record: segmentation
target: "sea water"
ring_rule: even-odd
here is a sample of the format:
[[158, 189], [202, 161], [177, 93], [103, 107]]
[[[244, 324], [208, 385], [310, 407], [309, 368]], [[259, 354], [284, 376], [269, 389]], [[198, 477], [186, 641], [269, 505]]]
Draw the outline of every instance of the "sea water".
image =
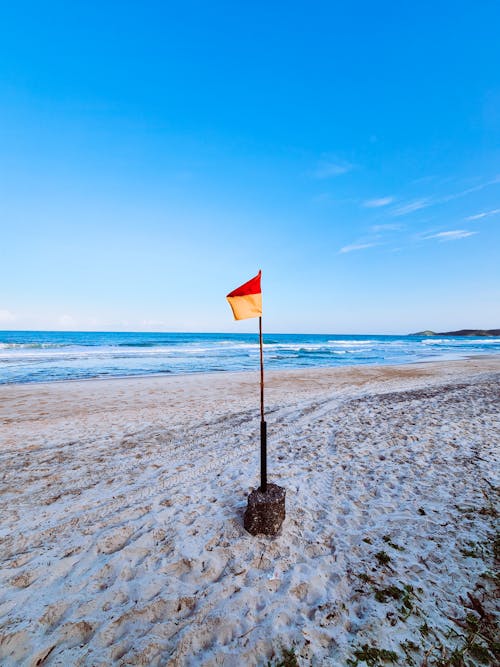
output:
[[[166, 374], [257, 370], [259, 363], [259, 347], [257, 334], [76, 332], [44, 332], [0, 331], [0, 384], [54, 381], [58, 380]], [[264, 356], [266, 369], [293, 369], [319, 367], [334, 367], [364, 364], [396, 364], [447, 359], [456, 359], [475, 354], [500, 353], [500, 337], [439, 337], [379, 335], [265, 334], [264, 339]]]

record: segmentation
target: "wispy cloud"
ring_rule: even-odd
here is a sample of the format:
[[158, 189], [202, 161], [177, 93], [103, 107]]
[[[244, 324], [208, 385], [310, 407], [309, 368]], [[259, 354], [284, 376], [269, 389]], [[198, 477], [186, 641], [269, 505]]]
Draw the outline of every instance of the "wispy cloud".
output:
[[369, 243], [361, 243], [353, 244], [342, 247], [338, 252], [342, 254], [351, 252], [365, 249], [379, 245], [379, 243], [375, 242], [371, 242]]
[[[397, 216], [403, 216], [435, 205], [444, 204], [482, 190], [490, 186], [495, 185], [500, 183], [500, 176], [495, 176], [494, 178], [479, 184], [451, 194], [433, 197], [423, 197], [395, 207], [391, 211], [392, 215]], [[473, 220], [491, 214], [498, 213], [500, 209], [495, 209], [494, 211], [488, 212], [484, 215], [479, 213], [477, 217], [472, 216], [466, 219]]]
[[383, 224], [374, 225], [370, 228], [372, 232], [377, 233], [391, 231], [397, 231], [403, 229], [404, 227], [403, 225], [395, 223], [389, 223]]
[[312, 172], [312, 176], [317, 179], [328, 179], [351, 171], [355, 166], [342, 160], [330, 159], [322, 159]]
[[490, 211], [483, 212], [473, 215], [469, 216], [465, 218], [466, 220], [471, 221], [478, 220], [488, 216], [495, 215], [500, 213], [500, 208], [496, 209], [494, 209]]
[[436, 239], [442, 241], [449, 241], [461, 239], [469, 237], [478, 233], [473, 231], [463, 230], [451, 230], [423, 236], [421, 238], [425, 240]]
[[421, 198], [423, 199], [418, 199], [403, 205], [397, 207], [391, 212], [395, 216], [403, 216], [428, 207], [432, 205], [433, 201], [429, 198]]
[[443, 203], [466, 196], [466, 195], [482, 190], [487, 187], [500, 183], [500, 176], [496, 176], [488, 181], [452, 194], [441, 197], [436, 203]]
[[377, 208], [386, 206], [394, 202], [394, 197], [390, 196], [386, 196], [388, 197], [384, 197], [367, 200], [363, 202], [363, 206], [370, 208]]

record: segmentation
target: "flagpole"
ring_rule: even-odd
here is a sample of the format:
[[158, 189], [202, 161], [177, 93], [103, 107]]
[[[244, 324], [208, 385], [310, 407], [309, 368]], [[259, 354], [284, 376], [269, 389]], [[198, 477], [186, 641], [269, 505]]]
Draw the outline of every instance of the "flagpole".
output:
[[262, 321], [262, 315], [259, 318], [259, 332], [260, 354], [260, 398], [261, 420], [260, 429], [261, 451], [261, 482], [260, 489], [264, 494], [267, 490], [267, 426], [264, 415], [264, 375], [263, 352]]

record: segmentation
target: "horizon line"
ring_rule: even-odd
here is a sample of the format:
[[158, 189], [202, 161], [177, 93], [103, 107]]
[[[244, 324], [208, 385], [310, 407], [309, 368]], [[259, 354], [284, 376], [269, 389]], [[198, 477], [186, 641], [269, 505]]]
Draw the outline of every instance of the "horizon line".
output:
[[[110, 334], [200, 334], [223, 335], [239, 335], [254, 334], [258, 335], [258, 331], [243, 331], [239, 332], [229, 331], [212, 331], [192, 330], [194, 331], [176, 330], [161, 331], [153, 330], [120, 330], [66, 329], [0, 329], [0, 333], [87, 333]], [[333, 331], [323, 332], [280, 332], [274, 331], [264, 332], [264, 335], [331, 335], [335, 336], [339, 335], [352, 336], [385, 336], [389, 335], [398, 336], [424, 335], [424, 332], [429, 331], [439, 334], [448, 333], [443, 331], [434, 331], [430, 329], [422, 329], [421, 332], [401, 333], [377, 333], [373, 332], [363, 333], [331, 332]], [[468, 330], [475, 331], [484, 331], [500, 329], [500, 327], [461, 327], [453, 331], [460, 331]]]

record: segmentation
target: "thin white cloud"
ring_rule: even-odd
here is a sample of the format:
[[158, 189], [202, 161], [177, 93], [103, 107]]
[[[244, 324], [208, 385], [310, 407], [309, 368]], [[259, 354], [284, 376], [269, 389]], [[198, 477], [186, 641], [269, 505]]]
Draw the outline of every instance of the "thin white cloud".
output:
[[348, 172], [353, 169], [353, 165], [347, 162], [333, 159], [323, 159], [318, 164], [316, 168], [312, 173], [312, 176], [317, 179], [325, 179], [334, 177]]
[[391, 212], [395, 216], [401, 216], [409, 214], [428, 207], [432, 205], [433, 201], [428, 198], [422, 198], [397, 207]]
[[471, 193], [476, 192], [482, 190], [487, 187], [500, 183], [500, 176], [497, 176], [492, 179], [488, 181], [453, 194], [442, 197], [438, 200], [438, 203], [444, 203], [459, 198], [463, 197]]
[[367, 200], [363, 202], [363, 206], [370, 208], [377, 208], [386, 206], [394, 202], [394, 197], [390, 196], [386, 196], [388, 197], [384, 197]]
[[496, 209], [494, 209], [490, 211], [482, 212], [478, 214], [472, 215], [465, 218], [466, 220], [471, 221], [478, 220], [488, 216], [495, 215], [500, 213], [500, 208]]
[[389, 224], [384, 224], [374, 225], [370, 228], [372, 232], [376, 233], [390, 231], [397, 231], [403, 229], [403, 225], [394, 223], [395, 224], [387, 223]]
[[353, 244], [342, 247], [338, 252], [342, 254], [360, 250], [365, 249], [379, 245], [379, 243], [373, 242], [369, 243], [363, 243]]
[[[397, 216], [407, 215], [412, 213], [435, 205], [444, 204], [482, 190], [490, 186], [500, 184], [500, 174], [493, 178], [477, 185], [451, 194], [438, 197], [423, 197], [398, 206], [391, 209], [392, 215]], [[499, 213], [500, 209], [492, 210], [494, 211], [482, 213], [466, 218], [468, 220], [476, 220], [491, 215]], [[368, 200], [375, 202], [383, 200]], [[364, 205], [368, 205], [366, 201]]]
[[10, 311], [6, 309], [0, 309], [0, 323], [9, 323], [13, 322], [17, 319], [15, 314]]
[[420, 237], [426, 240], [433, 239], [437, 239], [441, 241], [447, 241], [456, 240], [469, 237], [478, 233], [473, 231], [463, 230], [451, 230], [449, 231], [441, 232]]

